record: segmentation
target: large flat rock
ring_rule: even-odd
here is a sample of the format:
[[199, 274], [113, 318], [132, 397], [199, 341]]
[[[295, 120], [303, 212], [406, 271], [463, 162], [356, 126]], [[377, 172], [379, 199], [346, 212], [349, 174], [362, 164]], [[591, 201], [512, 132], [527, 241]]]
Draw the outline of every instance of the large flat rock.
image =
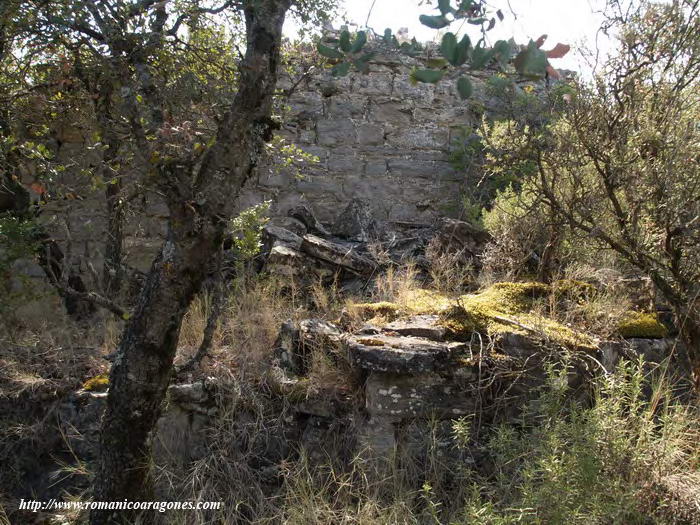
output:
[[440, 342], [444, 341], [447, 330], [438, 324], [439, 316], [435, 315], [418, 315], [405, 319], [401, 319], [390, 323], [382, 327], [383, 332], [392, 333], [403, 336], [410, 336], [428, 339], [432, 341]]
[[450, 366], [452, 359], [466, 349], [466, 344], [457, 342], [438, 342], [419, 337], [380, 334], [376, 335], [358, 335], [345, 337], [349, 358], [352, 364], [366, 370], [399, 374], [417, 374], [442, 370]]

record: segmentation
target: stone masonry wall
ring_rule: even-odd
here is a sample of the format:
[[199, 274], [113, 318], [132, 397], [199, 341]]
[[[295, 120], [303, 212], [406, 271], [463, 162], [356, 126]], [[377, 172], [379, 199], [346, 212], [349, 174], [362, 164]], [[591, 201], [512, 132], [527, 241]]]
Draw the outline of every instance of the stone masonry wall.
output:
[[[368, 74], [352, 72], [344, 78], [334, 79], [328, 70], [320, 71], [298, 86], [288, 102], [292, 110], [279, 135], [320, 159], [320, 163], [307, 168], [300, 179], [293, 171], [277, 171], [264, 167], [241, 198], [241, 207], [270, 197], [282, 212], [306, 198], [323, 221], [332, 221], [352, 197], [368, 200], [378, 219], [404, 221], [428, 221], [438, 215], [452, 215], [458, 212], [460, 197], [467, 180], [450, 165], [448, 152], [455, 134], [461, 127], [476, 125], [483, 110], [490, 106], [483, 82], [494, 72], [470, 73], [475, 89], [475, 97], [465, 102], [456, 93], [454, 79], [464, 72], [454, 71], [436, 85], [409, 82], [410, 72], [414, 65], [422, 69], [429, 58], [438, 56], [436, 50], [428, 50], [420, 58], [412, 58], [393, 50], [379, 49]], [[290, 88], [294, 80], [285, 74], [280, 80], [280, 88]]]
[[[395, 50], [378, 48], [367, 74], [352, 72], [344, 78], [334, 79], [327, 69], [314, 72], [296, 86], [288, 102], [289, 110], [278, 134], [287, 141], [318, 157], [320, 162], [300, 169], [274, 169], [271, 162], [263, 163], [238, 200], [239, 210], [268, 199], [274, 202], [273, 213], [283, 214], [301, 201], [307, 202], [323, 222], [332, 222], [352, 198], [360, 198], [368, 202], [377, 219], [393, 221], [430, 222], [437, 216], [458, 214], [460, 200], [468, 181], [449, 163], [449, 148], [458, 129], [477, 123], [483, 112], [497, 110], [496, 102], [486, 95], [485, 81], [493, 72], [469, 73], [475, 88], [473, 99], [463, 102], [456, 93], [454, 79], [465, 72], [452, 70], [438, 85], [410, 83], [410, 72], [413, 67], [426, 67], [427, 60], [439, 56], [437, 50], [429, 47], [420, 57], [412, 58]], [[80, 175], [80, 167], [99, 162], [95, 151], [84, 146], [92, 132], [67, 126], [57, 136], [58, 156], [71, 166], [62, 176], [71, 191], [80, 195], [82, 200], [58, 200], [50, 202], [43, 215], [61, 245], [70, 245], [71, 253], [92, 261], [96, 268], [100, 267], [106, 224], [104, 190], [92, 187], [88, 178]], [[166, 206], [154, 192], [132, 202], [125, 232], [126, 263], [145, 271], [160, 246], [165, 230]], [[286, 72], [281, 74], [279, 88], [288, 89], [297, 83], [298, 77]]]

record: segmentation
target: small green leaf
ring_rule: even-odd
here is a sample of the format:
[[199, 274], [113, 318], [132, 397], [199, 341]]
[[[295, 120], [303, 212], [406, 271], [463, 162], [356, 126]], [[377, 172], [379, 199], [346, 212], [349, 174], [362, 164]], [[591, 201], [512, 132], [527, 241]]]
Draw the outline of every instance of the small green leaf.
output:
[[442, 58], [432, 58], [427, 60], [426, 59], [426, 64], [429, 68], [434, 69], [441, 69], [447, 66], [449, 62]]
[[410, 79], [415, 82], [432, 83], [434, 84], [440, 81], [444, 75], [445, 72], [443, 71], [428, 69], [414, 69], [411, 73]]
[[349, 52], [351, 48], [350, 35], [349, 31], [345, 30], [343, 30], [340, 35], [340, 41], [339, 39], [340, 48], [345, 52]]
[[357, 59], [353, 62], [354, 65], [357, 70], [363, 73], [367, 73], [369, 70], [369, 61], [375, 56], [375, 52], [370, 52], [365, 54], [361, 57]]
[[485, 23], [488, 19], [485, 17], [478, 17], [476, 18], [470, 18], [466, 21], [470, 24], [475, 25], [481, 25]]
[[350, 50], [353, 53], [357, 53], [363, 48], [367, 41], [367, 36], [365, 31], [359, 31], [354, 41]]
[[349, 62], [341, 62], [343, 63], [336, 64], [331, 70], [332, 75], [335, 77], [342, 77], [347, 75], [350, 69], [351, 63]]
[[457, 43], [457, 39], [453, 32], [448, 32], [443, 36], [440, 48], [442, 54], [451, 64], [456, 65], [455, 62]]
[[340, 59], [344, 56], [341, 52], [334, 48], [325, 45], [319, 42], [317, 45], [317, 49], [320, 54], [325, 57], [333, 59]]
[[537, 43], [531, 40], [527, 47], [516, 56], [514, 63], [516, 70], [523, 76], [531, 78], [544, 78], [547, 66], [547, 58], [545, 53], [537, 47]]
[[443, 15], [437, 16], [420, 15], [419, 20], [422, 24], [434, 29], [440, 29], [450, 24], [450, 23]]
[[471, 97], [473, 93], [473, 87], [471, 81], [466, 77], [460, 76], [457, 82], [457, 89], [459, 94], [462, 99], [467, 99]]
[[438, 7], [443, 16], [449, 13], [453, 12], [453, 10], [450, 4], [450, 0], [438, 0]]
[[499, 40], [494, 44], [493, 48], [497, 61], [504, 69], [512, 57], [512, 47], [510, 42], [503, 40]]
[[456, 53], [454, 65], [459, 66], [465, 63], [469, 55], [471, 44], [471, 42], [468, 35], [465, 34], [457, 45], [456, 49]]
[[495, 54], [493, 49], [487, 49], [479, 45], [473, 50], [472, 55], [471, 66], [475, 69], [482, 69], [488, 64]]

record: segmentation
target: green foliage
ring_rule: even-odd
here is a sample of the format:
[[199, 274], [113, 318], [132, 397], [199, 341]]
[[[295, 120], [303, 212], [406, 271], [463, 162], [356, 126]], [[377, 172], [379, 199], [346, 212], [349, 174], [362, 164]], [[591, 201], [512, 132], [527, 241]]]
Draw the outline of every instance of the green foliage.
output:
[[418, 82], [429, 83], [436, 83], [440, 81], [446, 72], [444, 71], [429, 69], [420, 69], [414, 68], [411, 72], [410, 77], [410, 81], [414, 84]]
[[327, 41], [328, 45], [321, 41], [317, 42], [317, 51], [323, 56], [332, 60], [341, 61], [333, 66], [332, 71], [333, 76], [340, 77], [347, 75], [352, 65], [356, 70], [363, 73], [367, 73], [370, 60], [375, 56], [373, 52], [366, 53], [360, 56], [359, 54], [364, 48], [367, 41], [367, 35], [365, 31], [358, 31], [353, 40], [349, 31], [345, 29], [341, 31], [339, 39], [332, 39]]
[[457, 66], [464, 64], [469, 56], [471, 42], [468, 35], [464, 35], [460, 41], [458, 42], [455, 35], [449, 31], [443, 37], [441, 45], [441, 53], [452, 65]]
[[668, 330], [658, 319], [656, 315], [652, 313], [636, 312], [629, 312], [621, 321], [618, 327], [618, 332], [622, 337], [631, 338], [635, 337], [648, 338], [662, 338], [668, 336]]
[[271, 205], [271, 201], [265, 201], [243, 211], [230, 221], [229, 233], [232, 237], [234, 248], [239, 258], [244, 261], [252, 259], [259, 253], [262, 246], [262, 230], [264, 226], [269, 220], [267, 216]]
[[92, 392], [98, 392], [106, 390], [109, 386], [109, 375], [105, 373], [93, 377], [84, 382], [83, 387], [84, 390]]
[[434, 16], [424, 15], [420, 15], [419, 20], [422, 24], [433, 29], [440, 29], [445, 27], [450, 24], [450, 21], [442, 15]]
[[523, 76], [531, 78], [541, 78], [545, 75], [547, 64], [547, 55], [541, 50], [540, 50], [535, 42], [531, 40], [525, 50], [521, 51], [515, 58], [514, 63], [516, 70]]
[[459, 94], [462, 99], [466, 99], [470, 98], [473, 92], [473, 87], [471, 81], [467, 77], [461, 76], [457, 82], [457, 89]]
[[305, 151], [297, 145], [290, 143], [281, 136], [277, 135], [273, 137], [272, 141], [266, 144], [266, 152], [274, 159], [273, 169], [278, 172], [285, 170], [292, 173], [296, 179], [303, 179], [304, 175], [303, 171], [310, 165], [320, 163], [319, 157]]
[[533, 422], [520, 428], [505, 424], [494, 430], [488, 446], [496, 469], [493, 483], [482, 485], [486, 490], [475, 490], [465, 508], [465, 523], [621, 523], [671, 523], [648, 507], [648, 498], [653, 497], [651, 485], [666, 476], [683, 472], [690, 480], [697, 472], [699, 453], [694, 443], [699, 430], [696, 410], [672, 402], [671, 388], [665, 383], [656, 386], [650, 399], [644, 395], [644, 386], [647, 381], [642, 363], [622, 362], [614, 374], [602, 376], [595, 382], [595, 404], [591, 407], [573, 400], [568, 384], [566, 367], [550, 368], [546, 385], [527, 411], [523, 420]]
[[[39, 246], [36, 240], [36, 234], [37, 226], [33, 221], [0, 215], [0, 292], [4, 297], [0, 302], [0, 312], [11, 307], [12, 302], [25, 300], [33, 294], [29, 280], [22, 275], [13, 272], [13, 267], [17, 261], [24, 259], [32, 259]], [[21, 289], [12, 286], [12, 280], [21, 285]]]

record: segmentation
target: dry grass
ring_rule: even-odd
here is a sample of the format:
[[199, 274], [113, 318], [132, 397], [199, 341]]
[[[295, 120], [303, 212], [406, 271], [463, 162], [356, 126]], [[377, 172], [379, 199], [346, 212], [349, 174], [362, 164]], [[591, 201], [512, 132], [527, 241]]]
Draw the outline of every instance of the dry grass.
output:
[[477, 273], [473, 264], [464, 262], [464, 254], [460, 251], [452, 252], [444, 251], [441, 247], [439, 243], [431, 242], [428, 246], [425, 254], [429, 264], [429, 273], [431, 281], [431, 286], [437, 290], [444, 293], [457, 295], [475, 287]]

